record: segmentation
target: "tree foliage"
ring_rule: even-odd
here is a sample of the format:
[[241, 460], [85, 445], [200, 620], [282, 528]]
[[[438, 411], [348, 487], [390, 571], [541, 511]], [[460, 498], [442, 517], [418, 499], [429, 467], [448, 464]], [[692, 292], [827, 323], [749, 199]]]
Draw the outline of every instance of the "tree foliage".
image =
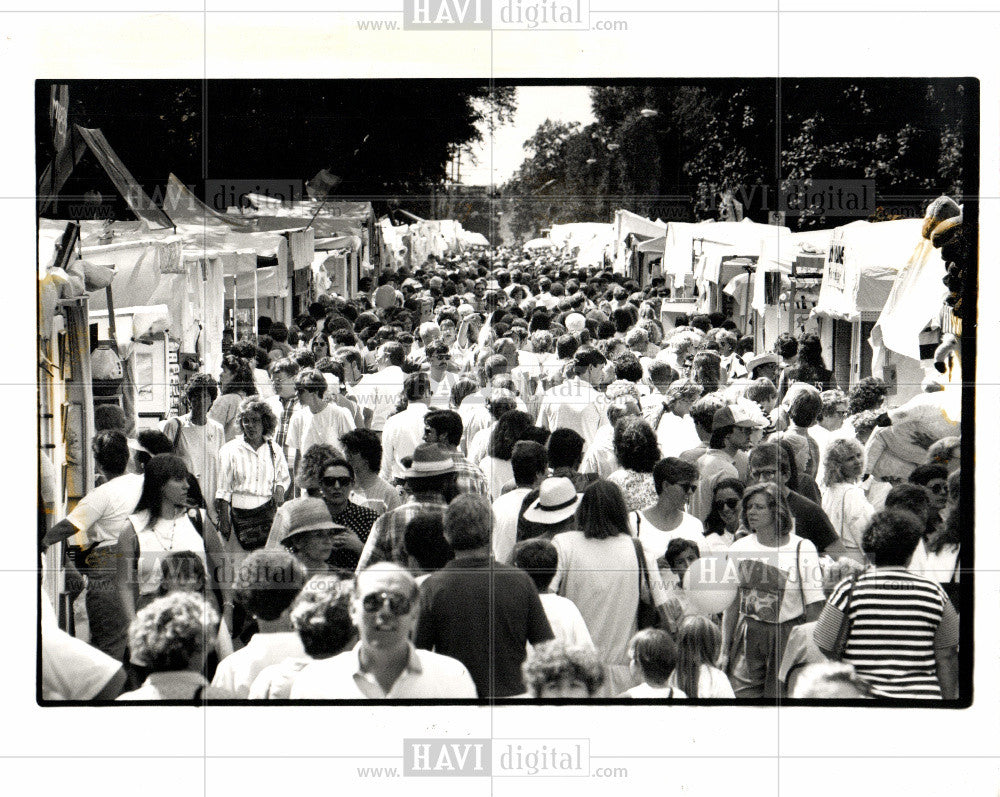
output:
[[[430, 187], [444, 183], [454, 150], [480, 140], [494, 127], [509, 122], [517, 105], [514, 87], [494, 87], [469, 81], [449, 80], [211, 81], [70, 81], [70, 122], [100, 129], [149, 195], [160, 193], [171, 171], [201, 195], [207, 181], [304, 181], [324, 167], [341, 178], [338, 195], [386, 198], [401, 195], [415, 199], [406, 206], [415, 212], [428, 211]], [[47, 116], [50, 82], [36, 83], [36, 136], [39, 173], [51, 157], [51, 137]], [[104, 193], [113, 192], [94, 163], [83, 162], [66, 190], [79, 195], [96, 186]]]
[[[504, 190], [507, 211], [516, 221], [514, 232], [527, 236], [556, 221], [607, 221], [618, 207], [663, 220], [695, 220], [716, 217], [721, 193], [731, 191], [753, 220], [768, 221], [768, 212], [779, 209], [779, 194], [792, 181], [873, 180], [882, 211], [919, 213], [928, 200], [941, 193], [960, 194], [970, 181], [970, 161], [965, 156], [965, 139], [974, 119], [977, 89], [960, 80], [897, 79], [889, 80], [784, 80], [746, 79], [647, 85], [598, 86], [591, 89], [592, 106], [597, 122], [585, 128], [547, 121], [525, 145], [527, 158]], [[787, 223], [807, 227], [830, 221], [804, 215]], [[555, 134], [559, 139], [557, 151], [537, 145]], [[537, 199], [544, 184], [547, 198], [559, 197], [559, 203]]]

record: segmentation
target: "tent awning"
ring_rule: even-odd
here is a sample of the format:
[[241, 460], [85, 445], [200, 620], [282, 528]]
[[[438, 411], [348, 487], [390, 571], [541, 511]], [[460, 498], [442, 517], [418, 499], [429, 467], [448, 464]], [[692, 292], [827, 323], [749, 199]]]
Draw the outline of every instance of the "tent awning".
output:
[[816, 315], [847, 321], [858, 320], [862, 311], [880, 312], [886, 303], [898, 274], [909, 263], [922, 239], [921, 233], [922, 219], [908, 219], [875, 223], [864, 221], [854, 222], [834, 230], [824, 264], [822, 284], [817, 304], [812, 313]]

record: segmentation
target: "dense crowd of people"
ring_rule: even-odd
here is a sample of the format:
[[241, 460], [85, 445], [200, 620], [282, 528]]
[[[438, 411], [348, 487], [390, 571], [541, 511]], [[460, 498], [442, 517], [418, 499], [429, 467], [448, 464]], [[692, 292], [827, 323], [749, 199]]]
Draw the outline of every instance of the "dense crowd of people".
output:
[[[662, 278], [643, 288], [606, 270], [578, 269], [569, 257], [501, 252], [430, 261], [418, 270], [381, 273], [352, 299], [322, 295], [292, 326], [260, 318], [256, 336], [226, 334], [221, 374], [197, 374], [184, 386], [186, 412], [129, 439], [119, 410], [101, 407], [92, 444], [100, 483], [43, 536], [41, 548], [67, 541], [66, 584], [85, 606], [85, 642], [60, 631], [50, 610], [43, 613], [43, 697], [122, 700], [632, 697], [637, 698], [958, 697], [959, 437], [915, 436], [923, 461], [890, 473], [872, 471], [869, 455], [887, 424], [885, 384], [870, 376], [846, 391], [826, 365], [816, 334], [783, 335], [765, 352], [721, 313], [666, 319]], [[722, 607], [705, 598], [709, 559], [732, 568], [735, 585]]]

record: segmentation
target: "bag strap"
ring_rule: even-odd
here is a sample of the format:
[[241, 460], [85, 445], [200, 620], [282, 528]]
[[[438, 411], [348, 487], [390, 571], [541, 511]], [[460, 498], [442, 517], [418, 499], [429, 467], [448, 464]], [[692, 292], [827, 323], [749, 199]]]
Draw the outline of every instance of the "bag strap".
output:
[[651, 425], [654, 432], [657, 430], [659, 425], [667, 411], [668, 407], [665, 402], [661, 402], [658, 416], [656, 418], [655, 422]]
[[800, 558], [801, 548], [804, 540], [800, 539], [796, 549], [796, 570], [802, 606], [802, 614], [805, 615], [806, 611], [806, 602], [800, 562]]
[[650, 602], [652, 602], [652, 590], [649, 578], [649, 575], [643, 549], [641, 544], [637, 538], [631, 538], [636, 555], [639, 573], [639, 600], [642, 601], [642, 586], [644, 581], [650, 598]]
[[845, 622], [849, 622], [849, 613], [853, 599], [854, 589], [861, 574], [862, 573], [856, 573], [852, 576], [850, 586], [847, 592], [847, 599], [843, 611]]
[[[171, 441], [174, 451], [176, 451], [180, 435], [180, 421], [179, 417], [175, 416], [170, 418], [164, 423], [163, 432], [168, 438]], [[167, 431], [168, 429], [172, 429], [172, 434]]]
[[272, 442], [269, 438], [267, 441], [272, 463], [272, 487], [271, 492], [273, 497], [274, 490], [276, 486], [277, 477], [276, 468], [276, 456], [274, 447]]

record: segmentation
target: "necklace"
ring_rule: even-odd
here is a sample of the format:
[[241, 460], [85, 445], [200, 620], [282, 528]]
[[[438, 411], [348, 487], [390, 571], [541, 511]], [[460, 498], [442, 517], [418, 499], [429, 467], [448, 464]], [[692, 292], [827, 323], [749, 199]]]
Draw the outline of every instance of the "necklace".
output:
[[171, 532], [169, 540], [169, 543], [165, 543], [157, 528], [164, 519], [160, 518], [151, 526], [151, 530], [164, 551], [172, 551], [172, 548], [176, 531], [176, 518], [171, 521]]

